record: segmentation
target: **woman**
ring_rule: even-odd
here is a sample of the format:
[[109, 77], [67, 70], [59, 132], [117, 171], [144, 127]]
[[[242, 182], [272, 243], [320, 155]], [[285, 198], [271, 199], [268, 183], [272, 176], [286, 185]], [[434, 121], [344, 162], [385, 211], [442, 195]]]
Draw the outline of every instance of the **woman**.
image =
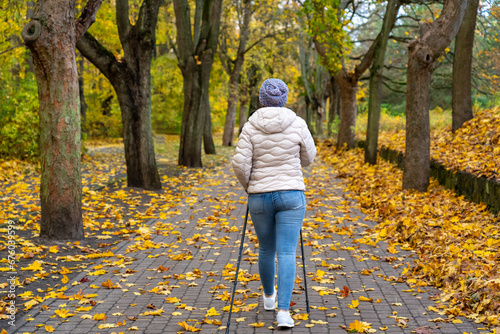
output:
[[[287, 101], [288, 87], [281, 79], [268, 79], [262, 84], [259, 94], [259, 100], [263, 107], [255, 112], [244, 126], [232, 161], [233, 169], [239, 181], [249, 195], [248, 203], [251, 216], [259, 243], [259, 272], [264, 292], [263, 298], [265, 310], [274, 310], [276, 297], [278, 295], [278, 310], [277, 317], [278, 327], [294, 327], [294, 322], [289, 313], [289, 308], [295, 277], [295, 266], [296, 250], [306, 206], [304, 193], [305, 187], [301, 168], [311, 164], [316, 154], [316, 149], [311, 135], [304, 120], [289, 109], [284, 107]], [[278, 258], [278, 294], [275, 288], [275, 254]]]

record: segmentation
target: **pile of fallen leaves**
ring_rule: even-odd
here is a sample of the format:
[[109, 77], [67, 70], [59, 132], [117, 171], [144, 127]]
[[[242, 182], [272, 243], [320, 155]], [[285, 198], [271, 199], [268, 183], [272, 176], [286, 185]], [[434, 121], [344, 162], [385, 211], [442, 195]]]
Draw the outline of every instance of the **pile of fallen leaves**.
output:
[[485, 205], [474, 204], [446, 189], [433, 180], [427, 193], [402, 190], [402, 171], [393, 165], [381, 159], [376, 167], [364, 164], [364, 155], [361, 149], [346, 151], [337, 150], [323, 143], [319, 154], [338, 171], [337, 177], [345, 179], [351, 197], [357, 200], [362, 210], [369, 218], [380, 223], [373, 229], [367, 229], [363, 237], [355, 241], [368, 245], [375, 245], [381, 240], [387, 240], [390, 245], [388, 250], [392, 253], [397, 253], [401, 250], [413, 250], [419, 255], [412, 265], [404, 270], [403, 277], [409, 285], [416, 288], [420, 286], [433, 285], [440, 288], [444, 292], [436, 298], [436, 306], [430, 309], [444, 316], [465, 315], [479, 323], [483, 322], [493, 326], [500, 323], [500, 233], [499, 218], [488, 212]]
[[[493, 109], [480, 110], [475, 114], [473, 119], [465, 123], [462, 128], [458, 129], [455, 133], [451, 133], [451, 128], [441, 129], [431, 131], [431, 157], [445, 166], [449, 170], [458, 170], [470, 173], [480, 177], [484, 177], [495, 180], [500, 182], [500, 108], [491, 108]], [[386, 131], [380, 133], [379, 142], [379, 147], [385, 147], [405, 153], [405, 131], [401, 130], [396, 132]]]

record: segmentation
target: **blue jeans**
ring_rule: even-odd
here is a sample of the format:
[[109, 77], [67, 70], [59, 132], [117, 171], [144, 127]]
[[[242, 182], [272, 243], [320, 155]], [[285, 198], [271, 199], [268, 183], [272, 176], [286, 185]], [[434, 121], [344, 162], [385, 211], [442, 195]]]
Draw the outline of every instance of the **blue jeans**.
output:
[[306, 207], [304, 192], [296, 190], [276, 191], [249, 195], [248, 206], [259, 243], [259, 257], [258, 264], [260, 277], [264, 292], [268, 296], [274, 294], [275, 276], [275, 258], [277, 252], [278, 262], [278, 309], [283, 310], [289, 309], [295, 279], [296, 257], [296, 249]]

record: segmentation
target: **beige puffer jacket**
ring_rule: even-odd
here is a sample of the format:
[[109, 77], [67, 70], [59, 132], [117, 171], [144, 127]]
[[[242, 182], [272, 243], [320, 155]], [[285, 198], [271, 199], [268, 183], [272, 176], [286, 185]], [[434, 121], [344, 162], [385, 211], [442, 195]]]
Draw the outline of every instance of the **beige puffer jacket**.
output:
[[303, 176], [301, 168], [310, 165], [313, 161], [316, 154], [316, 148], [305, 121], [288, 108], [272, 107], [266, 107], [258, 110], [252, 115], [244, 126], [241, 133], [232, 162], [233, 169], [239, 181], [248, 193], [258, 193], [282, 190], [305, 190]]

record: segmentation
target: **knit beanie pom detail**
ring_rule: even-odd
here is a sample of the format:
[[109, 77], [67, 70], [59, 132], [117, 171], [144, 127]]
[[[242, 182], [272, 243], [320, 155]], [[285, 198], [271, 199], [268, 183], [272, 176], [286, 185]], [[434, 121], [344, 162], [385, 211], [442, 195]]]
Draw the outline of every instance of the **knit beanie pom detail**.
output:
[[265, 107], [284, 107], [287, 101], [288, 87], [283, 81], [279, 79], [272, 78], [265, 80], [260, 89], [259, 96], [259, 100], [261, 104]]

